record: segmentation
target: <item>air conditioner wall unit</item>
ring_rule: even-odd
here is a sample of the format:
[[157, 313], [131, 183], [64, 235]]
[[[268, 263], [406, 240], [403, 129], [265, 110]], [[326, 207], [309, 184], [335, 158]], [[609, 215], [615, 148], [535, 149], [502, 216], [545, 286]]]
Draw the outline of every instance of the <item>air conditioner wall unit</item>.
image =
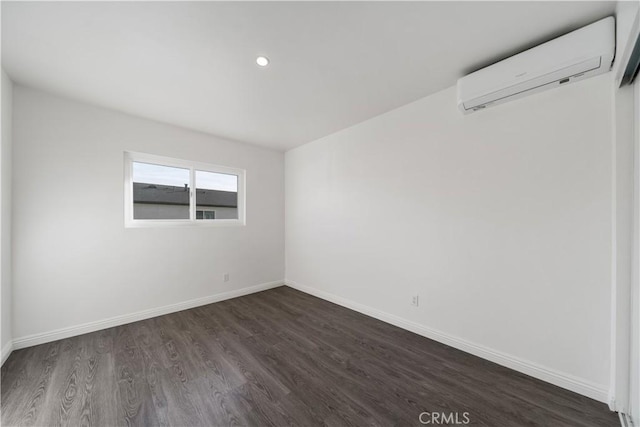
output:
[[458, 99], [458, 108], [466, 114], [552, 88], [581, 80], [610, 71], [615, 51], [615, 21], [613, 17], [608, 17], [594, 23], [513, 56], [461, 78], [457, 81]]

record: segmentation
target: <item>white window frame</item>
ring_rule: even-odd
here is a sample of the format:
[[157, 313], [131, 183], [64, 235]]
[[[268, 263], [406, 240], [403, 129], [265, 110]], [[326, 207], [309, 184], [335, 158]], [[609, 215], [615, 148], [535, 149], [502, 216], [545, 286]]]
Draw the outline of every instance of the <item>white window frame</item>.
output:
[[[242, 169], [185, 160], [143, 153], [131, 152], [124, 152], [124, 223], [126, 228], [159, 227], [209, 227], [232, 226], [246, 226], [246, 216], [245, 212], [246, 202], [246, 171]], [[190, 181], [189, 185], [190, 193], [189, 219], [163, 219], [159, 220], [147, 219], [134, 219], [133, 184], [133, 162], [149, 163], [164, 166], [181, 168], [190, 170]], [[238, 179], [238, 194], [237, 198], [238, 210], [238, 219], [196, 220], [195, 175], [195, 171], [200, 171], [236, 175]]]

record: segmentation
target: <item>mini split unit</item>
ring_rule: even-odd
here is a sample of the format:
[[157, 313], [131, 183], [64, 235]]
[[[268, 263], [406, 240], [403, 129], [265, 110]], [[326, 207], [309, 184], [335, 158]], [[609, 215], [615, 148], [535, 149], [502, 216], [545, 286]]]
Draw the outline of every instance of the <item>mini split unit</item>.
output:
[[613, 17], [608, 17], [599, 21], [477, 71], [459, 79], [457, 83], [459, 109], [466, 114], [559, 86], [581, 80], [607, 72], [611, 69], [615, 48], [615, 22]]

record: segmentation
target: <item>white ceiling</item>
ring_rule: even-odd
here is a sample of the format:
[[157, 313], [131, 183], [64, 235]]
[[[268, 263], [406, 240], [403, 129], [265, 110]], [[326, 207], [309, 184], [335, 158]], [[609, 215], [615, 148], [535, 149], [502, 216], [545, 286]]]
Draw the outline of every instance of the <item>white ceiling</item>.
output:
[[[2, 2], [2, 65], [14, 81], [109, 108], [233, 139], [285, 150], [322, 137], [455, 84], [458, 77], [507, 56], [613, 13], [616, 2], [210, 2]], [[267, 55], [272, 63], [264, 70], [254, 63], [259, 54]]]

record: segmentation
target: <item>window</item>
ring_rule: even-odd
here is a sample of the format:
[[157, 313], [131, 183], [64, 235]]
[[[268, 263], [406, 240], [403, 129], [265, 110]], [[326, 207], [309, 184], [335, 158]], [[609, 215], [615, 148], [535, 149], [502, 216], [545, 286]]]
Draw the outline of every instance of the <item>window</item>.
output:
[[[238, 176], [232, 174], [220, 173], [208, 171], [196, 170], [195, 173], [196, 197], [196, 219], [208, 220], [209, 219], [238, 219], [237, 199], [238, 191]], [[201, 211], [204, 215], [199, 218], [197, 213]]]
[[138, 227], [174, 225], [245, 225], [244, 198], [244, 188], [245, 170], [236, 169], [145, 154], [126, 152], [125, 157], [125, 227]]
[[190, 173], [189, 169], [138, 162], [132, 162], [133, 174], [133, 220], [189, 219], [190, 202], [189, 191]]

